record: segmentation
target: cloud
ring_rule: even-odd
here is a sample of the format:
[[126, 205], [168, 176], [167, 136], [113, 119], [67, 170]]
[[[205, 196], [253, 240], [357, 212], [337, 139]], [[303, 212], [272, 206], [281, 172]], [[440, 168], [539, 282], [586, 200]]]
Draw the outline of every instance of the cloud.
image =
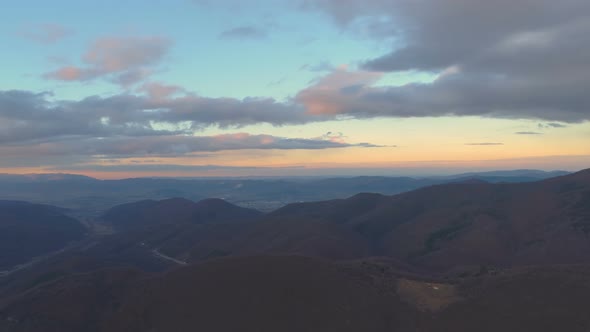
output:
[[383, 76], [379, 73], [369, 72], [352, 72], [342, 67], [321, 78], [313, 85], [301, 91], [296, 95], [295, 100], [305, 106], [307, 113], [314, 115], [333, 115], [342, 114], [353, 115], [355, 106], [359, 104], [359, 98], [368, 88]]
[[[449, 175], [473, 171], [475, 167], [481, 169], [482, 160], [475, 160], [403, 162], [393, 164], [386, 167], [373, 167], [369, 168], [356, 165], [338, 165], [319, 167], [307, 166], [267, 167], [232, 166], [204, 164], [198, 165], [154, 164], [158, 161], [143, 161], [130, 164], [120, 163], [89, 163], [45, 168], [45, 171], [52, 172], [84, 173], [88, 172], [113, 173], [122, 173], [121, 177], [127, 177], [131, 174], [145, 173], [146, 176], [153, 176], [155, 172], [163, 176], [179, 177], [186, 176], [198, 176], [214, 174], [218, 176], [231, 177], [248, 175], [264, 177], [275, 176], [325, 176], [329, 177], [338, 176], [356, 176], [360, 175], [391, 176], [417, 176], [421, 177], [445, 174]], [[586, 167], [590, 161], [590, 156], [562, 155], [558, 156], [533, 157], [509, 159], [485, 160], [486, 166], [484, 170], [513, 169], [532, 167], [547, 170], [563, 169], [577, 171]]]
[[543, 135], [543, 133], [538, 132], [526, 131], [523, 131], [519, 132], [515, 132], [515, 134], [520, 135]]
[[[73, 155], [98, 156], [102, 158], [142, 156], [179, 156], [203, 152], [214, 152], [232, 150], [244, 150], [248, 149], [265, 150], [275, 149], [286, 150], [312, 150], [353, 147], [360, 147], [373, 148], [382, 146], [366, 143], [353, 144], [338, 140], [318, 138], [314, 139], [302, 138], [288, 138], [262, 134], [256, 135], [245, 133], [235, 133], [210, 136], [195, 136], [185, 135], [126, 137], [115, 136], [106, 138], [94, 137], [43, 142], [29, 145], [37, 155]], [[12, 149], [5, 149], [6, 156], [16, 153], [24, 147], [19, 145]]]
[[242, 150], [314, 150], [355, 147], [360, 148], [372, 148], [391, 147], [364, 142], [350, 143], [342, 133], [330, 132], [316, 138], [302, 138], [282, 137], [260, 134], [238, 133], [208, 136], [194, 136], [195, 131], [203, 127], [216, 126], [223, 128], [236, 128], [246, 125], [266, 122], [275, 125], [305, 123], [322, 117], [307, 114], [304, 108], [294, 104], [279, 103], [270, 99], [249, 98], [241, 100], [226, 98], [203, 98], [190, 93], [177, 86], [151, 82], [138, 88], [144, 95], [121, 94], [108, 97], [91, 96], [77, 101], [53, 100], [50, 92], [34, 93], [26, 91], [0, 91], [0, 167], [19, 167], [41, 165], [62, 165], [83, 163], [92, 160], [98, 160], [153, 156], [158, 157], [201, 156], [219, 151]]
[[236, 166], [212, 165], [193, 165], [163, 164], [136, 163], [134, 164], [83, 164], [66, 166], [52, 167], [46, 169], [50, 171], [87, 172], [132, 172], [137, 173], [172, 172], [202, 172], [223, 170], [236, 171], [245, 171], [271, 169], [274, 170], [286, 169], [287, 170], [292, 168], [290, 167], [258, 167]]
[[81, 59], [84, 65], [80, 66], [70, 65], [59, 68], [43, 76], [49, 79], [68, 81], [87, 81], [103, 77], [122, 85], [130, 85], [143, 80], [148, 77], [153, 67], [162, 61], [173, 43], [167, 38], [155, 36], [131, 37], [103, 37], [94, 41]]
[[567, 126], [567, 125], [559, 123], [539, 123], [538, 126], [538, 128], [542, 129], [555, 128], [566, 128]]
[[48, 78], [65, 81], [84, 81], [91, 80], [97, 77], [99, 73], [95, 71], [86, 69], [87, 70], [74, 66], [64, 66], [50, 73], [47, 73], [44, 77]]
[[[207, 98], [188, 93], [179, 87], [153, 83], [149, 83], [139, 89], [147, 95], [120, 94], [106, 97], [92, 96], [72, 101], [50, 100], [50, 94], [25, 91], [0, 91], [0, 143], [15, 143], [32, 140], [60, 139], [64, 137], [73, 137], [148, 136], [158, 135], [187, 134], [207, 127], [216, 126], [223, 128], [237, 128], [252, 124], [267, 123], [278, 126], [292, 124], [299, 124], [322, 119], [322, 116], [310, 117], [302, 106], [292, 103], [282, 103], [269, 98], [247, 98], [243, 99], [223, 98]], [[165, 127], [174, 129], [161, 129]]]
[[152, 71], [148, 69], [144, 68], [138, 68], [136, 69], [130, 69], [118, 75], [113, 76], [111, 80], [114, 83], [120, 85], [124, 87], [128, 87], [133, 85], [139, 82], [144, 81], [149, 78], [152, 73]]
[[554, 1], [550, 0], [502, 0], [490, 2], [459, 0], [429, 0], [419, 1], [391, 0], [309, 0], [305, 2], [305, 8], [320, 10], [330, 15], [339, 26], [351, 29], [360, 25], [380, 25], [379, 33], [373, 33], [372, 37], [392, 44], [390, 52], [364, 62], [362, 69], [379, 72], [415, 71], [442, 74], [431, 84], [410, 84], [406, 86], [375, 89], [364, 94], [356, 101], [354, 116], [402, 116], [477, 115], [491, 117], [541, 119], [564, 122], [578, 122], [590, 119], [590, 96], [586, 92], [590, 87], [590, 44], [586, 42], [590, 29], [590, 2], [577, 0]]
[[[590, 95], [584, 92], [581, 86], [572, 87], [568, 90], [557, 86], [553, 87], [545, 86], [546, 82], [519, 82], [508, 80], [506, 76], [487, 73], [475, 75], [464, 75], [460, 73], [452, 73], [442, 76], [430, 83], [413, 83], [400, 86], [375, 86], [376, 82], [382, 77], [384, 73], [365, 71], [350, 71], [346, 69], [337, 69], [298, 93], [294, 99], [305, 106], [309, 114], [361, 118], [388, 117], [429, 117], [452, 116], [478, 116], [513, 119], [540, 119], [574, 123], [590, 120]], [[590, 74], [587, 85], [590, 87]]]
[[499, 146], [504, 145], [504, 143], [492, 142], [480, 142], [476, 143], [467, 143], [464, 145], [473, 146]]
[[332, 132], [330, 131], [319, 137], [319, 139], [328, 140], [328, 141], [337, 142], [344, 142], [344, 141], [349, 138], [346, 136], [341, 132]]
[[[157, 109], [161, 111], [149, 116], [159, 121], [171, 123], [189, 122], [194, 130], [214, 125], [223, 128], [237, 128], [247, 125], [265, 123], [276, 125], [300, 124], [313, 121], [306, 113], [304, 108], [296, 104], [279, 102], [271, 98], [255, 98], [251, 97], [242, 99], [226, 98], [208, 98], [191, 95], [160, 101], [150, 101], [148, 108]], [[323, 118], [318, 115], [317, 120]]]
[[26, 91], [0, 91], [0, 144], [11, 144], [34, 140], [53, 140], [71, 137], [106, 137], [118, 135], [127, 136], [144, 136], [177, 134], [186, 132], [181, 130], [165, 130], [155, 128], [152, 124], [153, 118], [151, 114], [145, 112], [151, 108], [149, 98], [127, 95], [119, 95], [106, 98], [96, 97], [90, 97], [77, 101], [49, 101], [49, 93], [34, 93]]
[[156, 100], [165, 100], [171, 97], [180, 93], [186, 93], [185, 89], [179, 86], [175, 85], [169, 85], [163, 84], [156, 82], [150, 82], [142, 85], [138, 90], [140, 92], [145, 92], [151, 99]]
[[547, 123], [546, 125], [553, 128], [564, 128], [568, 126], [563, 124], [557, 123]]
[[18, 144], [0, 144], [0, 155], [4, 156], [0, 162], [0, 167], [13, 167], [84, 164], [90, 162], [111, 162], [129, 158], [167, 158], [186, 157], [195, 158], [208, 157], [212, 153], [223, 151], [250, 150], [316, 150], [355, 147], [362, 148], [376, 148], [385, 147], [369, 143], [348, 143], [342, 140], [337, 140], [326, 138], [291, 138], [260, 134], [234, 133], [208, 136], [174, 135], [162, 136], [149, 136], [77, 137], [68, 137], [56, 140], [47, 140], [35, 142], [25, 142]]
[[222, 39], [236, 39], [240, 40], [245, 39], [264, 39], [268, 36], [266, 31], [258, 27], [252, 26], [238, 26], [240, 27], [235, 27], [224, 31], [220, 33], [219, 37]]
[[43, 44], [53, 44], [59, 42], [73, 33], [72, 30], [61, 25], [53, 23], [47, 23], [41, 24], [30, 25], [23, 28], [18, 33], [20, 36], [29, 40]]

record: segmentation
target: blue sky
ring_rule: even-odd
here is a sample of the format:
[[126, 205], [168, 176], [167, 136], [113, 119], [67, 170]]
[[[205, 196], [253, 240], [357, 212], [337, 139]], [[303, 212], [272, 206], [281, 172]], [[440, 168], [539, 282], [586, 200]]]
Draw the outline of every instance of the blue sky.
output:
[[[578, 169], [590, 164], [590, 101], [586, 92], [590, 86], [590, 47], [583, 44], [590, 29], [590, 6], [579, 0], [553, 1], [501, 0], [494, 5], [464, 1], [349, 0], [253, 1], [222, 0], [122, 1], [28, 1], [5, 4], [0, 29], [3, 65], [0, 80], [0, 155], [0, 172], [81, 172], [102, 177], [121, 177], [133, 175], [177, 175], [173, 166], [168, 173], [153, 165], [181, 165], [188, 175], [256, 175], [270, 171], [288, 176], [290, 166], [311, 175], [338, 169], [338, 174], [361, 174], [390, 169], [392, 174], [425, 166], [433, 172], [505, 168]], [[120, 172], [122, 164], [129, 172]]]
[[[244, 98], [250, 96], [269, 96], [279, 99], [288, 98], [306, 86], [319, 74], [322, 67], [351, 64], [379, 53], [380, 42], [355, 36], [343, 37], [347, 33], [329, 22], [322, 14], [305, 11], [286, 1], [256, 1], [256, 6], [247, 6], [238, 1], [233, 4], [182, 0], [170, 1], [116, 1], [86, 2], [62, 0], [43, 5], [36, 1], [22, 1], [12, 5], [0, 26], [4, 32], [7, 49], [6, 60], [8, 73], [2, 77], [2, 87], [40, 90], [49, 89], [68, 98], [78, 98], [97, 93], [114, 93], [112, 84], [71, 85], [44, 81], [38, 76], [52, 66], [58, 67], [60, 62], [77, 63], [90, 42], [104, 36], [131, 35], [152, 35], [172, 38], [173, 45], [166, 57], [167, 62], [159, 65], [153, 79], [174, 83], [206, 96]], [[57, 24], [67, 31], [62, 41], [54, 43], [33, 43], [20, 35], [31, 30], [42, 30], [44, 24]], [[223, 32], [241, 27], [250, 27], [260, 30], [261, 36], [223, 37]], [[23, 77], [15, 82], [14, 77]]]

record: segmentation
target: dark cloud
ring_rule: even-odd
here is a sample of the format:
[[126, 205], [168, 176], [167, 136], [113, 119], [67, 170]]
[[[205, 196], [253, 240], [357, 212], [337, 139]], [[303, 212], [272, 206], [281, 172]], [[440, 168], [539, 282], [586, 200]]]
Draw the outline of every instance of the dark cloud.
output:
[[196, 153], [248, 149], [324, 149], [350, 147], [380, 147], [369, 143], [346, 143], [343, 136], [330, 135], [312, 139], [279, 137], [268, 135], [254, 135], [242, 133], [212, 136], [193, 136], [194, 132], [200, 128], [217, 125], [222, 128], [232, 128], [264, 122], [277, 125], [304, 123], [315, 117], [306, 114], [303, 108], [296, 105], [280, 103], [273, 100], [252, 98], [241, 100], [226, 98], [203, 98], [187, 93], [180, 87], [151, 83], [139, 88], [147, 95], [116, 95], [108, 97], [93, 96], [77, 101], [52, 101], [51, 94], [22, 91], [0, 91], [0, 154], [4, 160], [28, 160], [26, 156], [79, 156], [104, 158], [113, 157], [120, 158], [134, 156], [178, 156]]
[[564, 128], [568, 126], [563, 124], [557, 123], [547, 123], [546, 125], [550, 127], [557, 128]]
[[178, 156], [201, 152], [215, 152], [220, 151], [253, 149], [264, 150], [275, 149], [288, 150], [299, 149], [310, 150], [353, 147], [382, 147], [377, 145], [366, 143], [352, 144], [341, 141], [325, 139], [288, 138], [269, 135], [255, 135], [244, 133], [236, 133], [211, 136], [192, 136], [184, 135], [164, 136], [130, 137], [92, 138], [82, 140], [72, 140], [44, 143], [40, 145], [48, 154], [70, 154], [95, 155], [115, 157], [144, 156]]
[[53, 23], [47, 23], [41, 24], [31, 25], [24, 27], [20, 30], [18, 34], [22, 37], [30, 40], [36, 42], [44, 44], [53, 44], [58, 42], [65, 38], [73, 33], [72, 30], [61, 25]]
[[262, 39], [267, 38], [267, 32], [263, 29], [258, 27], [252, 26], [241, 26], [239, 27], [235, 27], [231, 29], [226, 30], [220, 33], [219, 37], [223, 39]]
[[345, 86], [347, 87], [340, 88], [340, 93], [346, 95], [351, 94], [353, 95], [358, 93], [362, 91], [365, 87], [365, 85], [361, 84], [354, 84], [356, 85]]
[[567, 126], [567, 125], [559, 123], [539, 123], [538, 126], [540, 129], [555, 128], [566, 128]]
[[[187, 95], [187, 96], [150, 103], [149, 108], [162, 110], [152, 116], [160, 121], [174, 123], [186, 121], [190, 122], [193, 129], [197, 129], [214, 125], [224, 128], [234, 128], [252, 124], [267, 123], [275, 125], [300, 124], [315, 120], [307, 115], [304, 108], [296, 104], [279, 102], [271, 98], [247, 98], [243, 99], [225, 98], [209, 98]], [[321, 120], [323, 116], [318, 116], [316, 120]]]
[[[51, 101], [49, 93], [34, 93], [26, 91], [0, 91], [0, 143], [12, 143], [31, 140], [43, 140], [76, 136], [87, 137], [142, 136], [185, 134], [207, 127], [216, 126], [223, 128], [238, 128], [246, 125], [264, 123], [275, 125], [300, 124], [315, 120], [322, 120], [322, 116], [310, 117], [300, 105], [281, 103], [272, 99], [252, 98], [241, 99], [223, 98], [206, 98], [184, 93], [180, 87], [152, 84], [144, 85], [141, 90], [146, 92], [147, 96], [122, 94], [108, 97], [91, 96], [78, 101]], [[164, 124], [177, 129], [164, 129], [157, 124]]]
[[577, 122], [590, 119], [590, 95], [584, 92], [590, 90], [590, 44], [586, 41], [590, 32], [590, 2], [579, 0], [554, 1], [550, 0], [502, 0], [496, 1], [442, 0], [408, 1], [402, 0], [307, 0], [304, 6], [325, 11], [342, 27], [352, 27], [359, 24], [377, 24], [382, 27], [372, 37], [384, 40], [392, 40], [392, 52], [364, 62], [364, 69], [382, 72], [414, 71], [442, 73], [432, 84], [414, 84], [406, 86], [367, 90], [354, 107], [348, 109], [356, 116], [399, 116], [476, 115], [511, 118], [533, 118], [569, 122]]
[[[357, 118], [390, 117], [480, 116], [513, 119], [541, 119], [568, 122], [580, 122], [590, 119], [590, 95], [585, 92], [585, 85], [561, 89], [559, 82], [551, 83], [544, 81], [533, 82], [513, 81], [502, 75], [485, 74], [477, 75], [464, 75], [451, 70], [431, 83], [416, 83], [390, 87], [374, 87], [373, 84], [383, 75], [364, 71], [350, 71], [339, 69], [327, 75], [311, 86], [299, 92], [295, 99], [306, 107], [311, 114], [321, 115], [344, 116]], [[588, 84], [590, 88], [590, 74]]]
[[543, 135], [543, 133], [538, 132], [526, 131], [523, 131], [519, 132], [515, 132], [515, 134], [520, 135]]
[[178, 134], [184, 132], [179, 130], [168, 130], [156, 129], [152, 124], [153, 118], [144, 111], [148, 109], [149, 101], [145, 98], [127, 95], [120, 95], [107, 98], [89, 97], [80, 101], [64, 101], [50, 102], [48, 93], [33, 93], [25, 91], [0, 91], [0, 144], [18, 143], [24, 141], [47, 140], [61, 139], [71, 137], [107, 137], [116, 135], [131, 136], [145, 136]]
[[0, 167], [18, 167], [38, 165], [62, 165], [77, 164], [96, 160], [112, 162], [123, 158], [170, 157], [190, 156], [190, 158], [199, 158], [206, 157], [215, 152], [233, 150], [315, 150], [354, 147], [367, 148], [377, 148], [382, 146], [369, 143], [346, 143], [342, 139], [320, 138], [290, 138], [267, 135], [255, 135], [244, 133], [237, 133], [211, 136], [192, 136], [184, 135], [125, 137], [118, 136], [102, 138], [96, 137], [81, 138], [77, 137], [66, 137], [59, 140], [50, 140], [17, 144], [8, 144], [0, 145], [0, 155], [4, 156], [0, 162]]

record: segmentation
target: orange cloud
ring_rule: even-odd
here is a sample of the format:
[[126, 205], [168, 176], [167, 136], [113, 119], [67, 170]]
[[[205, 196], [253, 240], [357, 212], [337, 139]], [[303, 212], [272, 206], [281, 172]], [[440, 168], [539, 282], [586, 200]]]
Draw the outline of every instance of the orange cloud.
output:
[[308, 114], [317, 115], [332, 115], [344, 113], [347, 105], [351, 104], [366, 88], [371, 86], [379, 80], [383, 74], [378, 72], [354, 71], [348, 71], [346, 67], [340, 66], [330, 74], [322, 78], [315, 84], [305, 89], [298, 93], [295, 99], [305, 106]]

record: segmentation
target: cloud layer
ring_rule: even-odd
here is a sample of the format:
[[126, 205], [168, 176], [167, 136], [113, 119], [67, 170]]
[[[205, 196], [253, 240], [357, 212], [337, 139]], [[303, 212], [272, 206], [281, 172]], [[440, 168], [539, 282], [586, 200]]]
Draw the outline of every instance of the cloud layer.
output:
[[200, 128], [216, 125], [223, 128], [232, 128], [257, 123], [266, 122], [276, 125], [306, 122], [308, 115], [297, 106], [283, 104], [267, 99], [254, 99], [238, 100], [226, 98], [219, 99], [203, 98], [189, 94], [179, 87], [153, 83], [141, 87], [146, 95], [118, 95], [104, 98], [96, 96], [77, 101], [51, 101], [51, 94], [20, 91], [0, 91], [0, 154], [4, 157], [0, 167], [16, 166], [15, 161], [22, 160], [21, 166], [34, 164], [42, 159], [46, 163], [74, 163], [92, 158], [104, 159], [155, 156], [175, 157], [199, 153], [249, 149], [266, 150], [273, 149], [288, 150], [299, 149], [310, 150], [355, 147], [367, 148], [380, 146], [369, 143], [347, 143], [344, 135], [331, 133], [315, 138], [291, 138], [260, 134], [238, 133], [209, 136], [194, 136]]
[[[237, 126], [257, 123], [290, 124], [341, 118], [469, 116], [523, 119], [539, 119], [554, 122], [578, 122], [590, 120], [590, 58], [590, 43], [586, 43], [590, 30], [590, 2], [578, 0], [553, 1], [549, 0], [501, 0], [487, 3], [464, 0], [425, 0], [419, 1], [397, 0], [305, 0], [304, 8], [326, 12], [340, 27], [353, 29], [362, 26], [371, 37], [391, 44], [391, 51], [376, 58], [364, 61], [360, 69], [333, 68], [308, 87], [296, 93], [292, 101], [283, 104], [269, 98], [215, 99], [194, 96], [157, 98], [156, 86], [144, 91], [151, 95], [151, 105], [141, 106], [170, 110], [163, 121], [191, 121], [193, 125]], [[83, 65], [64, 66], [46, 74], [48, 78], [66, 81], [86, 81], [102, 77], [126, 87], [146, 80], [165, 57], [173, 42], [161, 36], [129, 36], [125, 37], [103, 37], [93, 42], [81, 58]], [[434, 73], [438, 77], [431, 83], [413, 83], [400, 86], [374, 86], [387, 74], [407, 71]], [[265, 31], [255, 26], [245, 25], [222, 31], [220, 38], [264, 38]], [[180, 86], [173, 93], [184, 91]]]
[[[187, 94], [174, 97], [173, 94], [182, 93], [182, 88], [157, 84], [142, 86], [148, 95], [123, 94], [107, 97], [93, 96], [77, 101], [51, 101], [49, 93], [34, 93], [26, 91], [0, 91], [0, 143], [7, 143], [67, 136], [106, 137], [118, 135], [127, 136], [141, 136], [185, 134], [210, 126], [218, 126], [222, 128], [236, 128], [251, 124], [266, 123], [277, 125], [295, 124], [309, 122], [309, 117], [302, 107], [292, 104], [280, 103], [272, 99], [248, 98], [242, 100], [229, 98], [208, 98]], [[177, 129], [163, 129], [157, 125], [166, 125]]]
[[439, 73], [440, 77], [430, 84], [414, 84], [398, 87], [365, 90], [356, 100], [356, 106], [343, 109], [342, 113], [360, 114], [369, 116], [477, 115], [510, 118], [534, 118], [572, 122], [576, 122], [590, 119], [590, 97], [586, 92], [590, 87], [590, 44], [586, 41], [590, 32], [590, 2], [578, 0], [553, 1], [549, 0], [502, 0], [490, 2], [463, 0], [426, 0], [422, 1], [392, 0], [307, 0], [305, 6], [325, 11], [342, 27], [354, 27], [361, 22], [368, 26], [389, 25], [388, 29], [379, 29], [380, 33], [373, 33], [374, 38], [393, 41], [391, 52], [365, 62], [363, 68], [370, 71], [383, 72], [415, 71]]
[[[235, 133], [209, 136], [170, 135], [166, 136], [123, 137], [119, 136], [101, 138], [64, 139], [44, 142], [32, 145], [34, 152], [39, 155], [74, 155], [110, 157], [165, 156], [179, 156], [201, 152], [212, 152], [234, 150], [256, 149], [260, 150], [277, 149], [286, 150], [299, 149], [310, 150], [352, 147], [384, 147], [368, 143], [349, 144], [341, 140], [336, 140], [321, 138], [290, 138], [267, 135], [254, 135], [246, 133]], [[20, 153], [28, 148], [16, 144], [13, 153]], [[11, 150], [7, 148], [4, 152]]]
[[0, 167], [21, 167], [42, 162], [46, 165], [74, 165], [91, 161], [105, 160], [111, 162], [122, 159], [130, 158], [161, 157], [166, 158], [188, 156], [192, 158], [206, 157], [210, 153], [222, 151], [249, 150], [315, 150], [354, 147], [367, 148], [376, 148], [385, 147], [368, 143], [360, 143], [352, 144], [328, 138], [290, 138], [267, 135], [254, 135], [246, 133], [236, 133], [210, 136], [198, 136], [180, 135], [158, 136], [128, 137], [116, 136], [104, 138], [90, 137], [73, 139], [65, 138], [41, 142], [6, 145], [0, 145], [0, 153], [4, 157], [0, 162]]
[[[187, 87], [156, 82], [154, 75], [166, 61], [174, 44], [172, 38], [156, 35], [107, 36], [92, 40], [76, 61], [54, 68], [42, 75], [52, 85], [54, 81], [79, 83], [99, 80], [113, 83], [120, 92], [63, 101], [49, 92], [18, 91], [14, 90], [0, 91], [0, 166], [20, 164], [34, 165], [43, 156], [46, 163], [74, 163], [90, 159], [156, 156], [170, 157], [214, 153], [219, 151], [253, 149], [311, 150], [353, 147], [382, 147], [371, 143], [350, 143], [343, 133], [331, 132], [316, 138], [286, 137], [241, 132], [245, 126], [260, 124], [283, 126], [347, 119], [467, 116], [538, 120], [538, 126], [512, 133], [516, 135], [539, 135], [590, 119], [590, 4], [581, 0], [501, 0], [495, 1], [443, 0], [304, 0], [303, 9], [320, 12], [345, 31], [363, 31], [362, 35], [389, 46], [389, 50], [373, 58], [357, 59], [358, 66], [332, 65], [333, 59], [299, 68], [321, 75], [283, 101], [269, 97], [213, 98], [197, 94]], [[72, 31], [56, 24], [26, 26], [19, 34], [38, 43], [53, 44], [65, 38]], [[229, 43], [238, 39], [263, 39], [276, 30], [262, 23], [254, 25], [234, 25], [217, 35]], [[432, 82], [417, 82], [401, 85], [385, 85], [386, 79], [401, 73], [431, 74]], [[494, 137], [483, 136], [485, 141], [463, 143], [470, 146], [500, 146]], [[222, 135], [196, 135], [199, 131], [211, 127], [234, 132]], [[225, 68], [214, 68], [224, 73]]]

